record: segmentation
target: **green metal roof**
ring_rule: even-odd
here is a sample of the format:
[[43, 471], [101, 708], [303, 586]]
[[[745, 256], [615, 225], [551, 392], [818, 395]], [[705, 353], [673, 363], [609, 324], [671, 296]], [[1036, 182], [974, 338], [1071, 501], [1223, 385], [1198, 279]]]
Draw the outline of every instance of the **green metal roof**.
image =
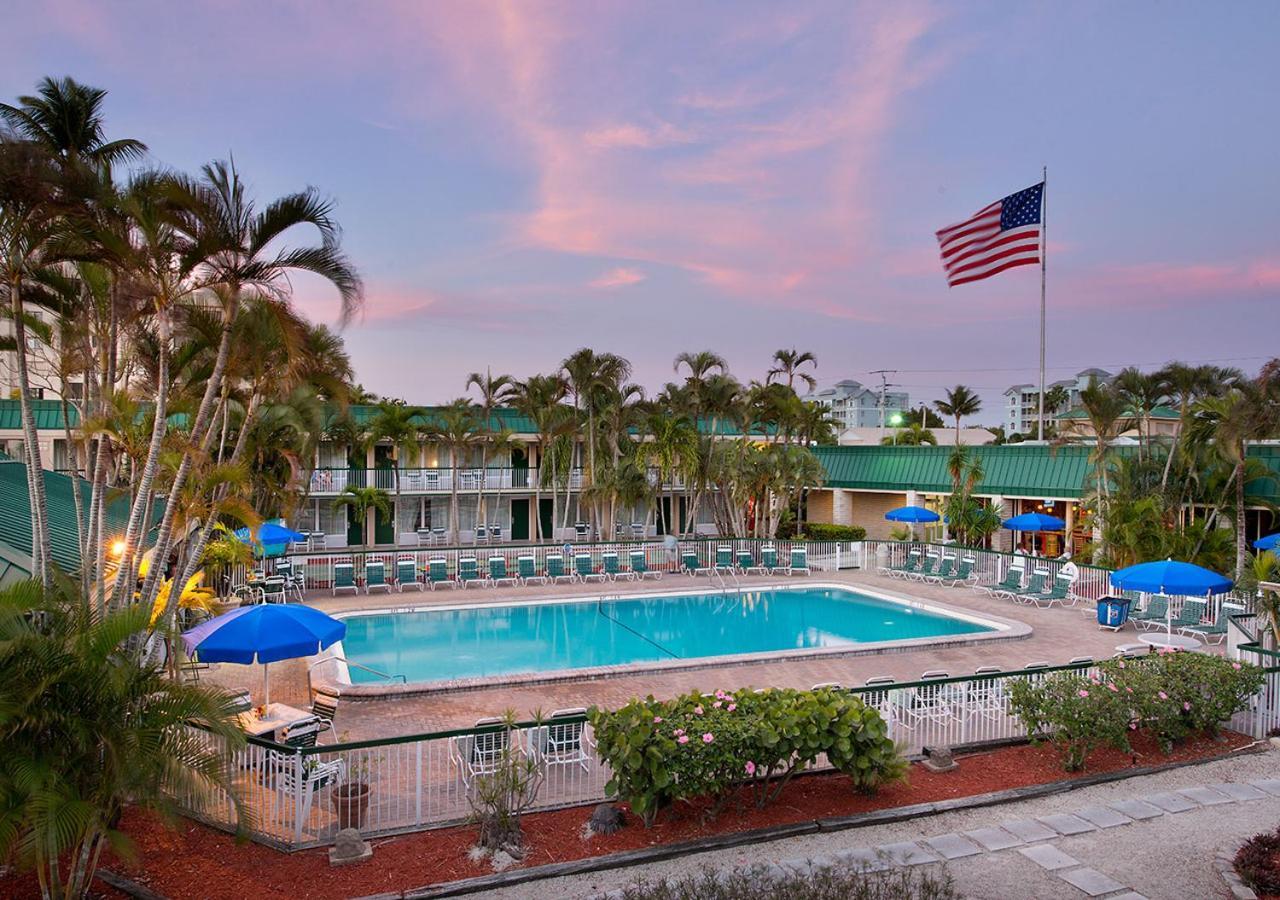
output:
[[[537, 433], [537, 427], [533, 420], [516, 409], [509, 407], [498, 407], [493, 410], [491, 421], [491, 430], [497, 431], [505, 428], [517, 434], [533, 435]], [[366, 425], [378, 415], [379, 407], [372, 405], [353, 405], [347, 406], [347, 415], [358, 425]], [[445, 407], [434, 406], [420, 407], [424, 414], [414, 416], [412, 420], [421, 425], [431, 424], [434, 416]], [[729, 422], [722, 419], [716, 421], [715, 433], [719, 435], [737, 435], [741, 432]], [[711, 432], [711, 421], [702, 419], [698, 424], [700, 432], [707, 433]], [[330, 425], [339, 415], [335, 409], [329, 419]], [[757, 433], [764, 434], [764, 429]]]
[[[37, 430], [63, 430], [62, 402], [57, 400], [31, 400]], [[0, 403], [0, 429], [18, 429], [22, 428], [20, 402], [16, 399], [2, 399]], [[78, 426], [78, 415], [74, 407], [70, 407], [70, 416], [72, 427]]]
[[[1091, 468], [1088, 457], [1092, 448], [1082, 445], [1055, 446], [1016, 444], [1012, 445], [979, 445], [966, 448], [981, 461], [985, 475], [978, 489], [979, 494], [1039, 498], [1079, 498], [1086, 492]], [[954, 448], [947, 446], [921, 446], [899, 447], [879, 446], [820, 446], [813, 449], [826, 472], [825, 486], [845, 489], [903, 492], [910, 490], [949, 493], [952, 483], [946, 464]], [[1273, 477], [1256, 479], [1247, 486], [1252, 500], [1280, 503], [1280, 445], [1249, 446], [1248, 457], [1261, 461], [1274, 473]], [[1132, 452], [1131, 448], [1117, 447], [1116, 453]]]
[[[1177, 420], [1181, 418], [1179, 411], [1166, 406], [1156, 406], [1150, 410], [1148, 418], [1154, 420]], [[1088, 414], [1082, 407], [1076, 407], [1056, 417], [1060, 419], [1083, 420], [1088, 418]], [[1136, 417], [1136, 412], [1130, 409], [1125, 412], [1126, 417]]]
[[[27, 484], [26, 467], [23, 463], [9, 460], [0, 460], [0, 545], [6, 545], [29, 560], [32, 551], [31, 512]], [[46, 470], [44, 474], [53, 559], [59, 568], [68, 573], [79, 571], [80, 561], [75, 508], [70, 476]], [[108, 534], [123, 533], [127, 524], [128, 508], [127, 497], [122, 496], [107, 502], [106, 530]], [[90, 485], [82, 480], [82, 499], [87, 508], [91, 494]]]

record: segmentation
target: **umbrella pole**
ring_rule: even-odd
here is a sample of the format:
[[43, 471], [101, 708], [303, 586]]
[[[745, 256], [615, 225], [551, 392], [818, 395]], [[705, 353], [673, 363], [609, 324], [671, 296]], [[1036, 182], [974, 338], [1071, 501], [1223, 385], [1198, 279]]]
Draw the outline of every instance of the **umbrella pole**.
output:
[[263, 663], [263, 685], [264, 707], [268, 707], [270, 703], [268, 668], [269, 663]]

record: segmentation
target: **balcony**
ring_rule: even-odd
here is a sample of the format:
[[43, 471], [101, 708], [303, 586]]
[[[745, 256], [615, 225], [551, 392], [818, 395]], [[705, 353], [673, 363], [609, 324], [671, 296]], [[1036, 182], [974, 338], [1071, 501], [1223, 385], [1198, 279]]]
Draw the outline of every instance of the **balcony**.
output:
[[[408, 468], [400, 470], [400, 489], [403, 494], [449, 494], [456, 488], [460, 493], [475, 492], [511, 491], [532, 493], [537, 479], [536, 469], [501, 467], [461, 467], [460, 468]], [[391, 492], [395, 490], [395, 471], [388, 468], [361, 469], [341, 468], [323, 468], [312, 471], [309, 494], [316, 496], [331, 496], [341, 493], [348, 485], [359, 487], [373, 486]], [[583, 487], [583, 468], [574, 468], [569, 472], [568, 487], [573, 492]], [[685, 488], [682, 478], [660, 485], [665, 490]], [[657, 469], [649, 469], [649, 483], [658, 488], [659, 476]], [[548, 485], [542, 489], [549, 492], [552, 488]], [[559, 484], [556, 489], [563, 490], [565, 485]]]

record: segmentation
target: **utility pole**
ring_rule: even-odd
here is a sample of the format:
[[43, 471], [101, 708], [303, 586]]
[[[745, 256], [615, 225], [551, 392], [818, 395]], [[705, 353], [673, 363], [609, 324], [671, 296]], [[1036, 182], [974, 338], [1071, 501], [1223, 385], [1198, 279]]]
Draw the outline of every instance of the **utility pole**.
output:
[[892, 385], [887, 381], [887, 377], [892, 374], [896, 374], [898, 370], [876, 370], [869, 373], [875, 375], [879, 375], [882, 383], [879, 398], [879, 439], [883, 439], [885, 427], [886, 397], [887, 388]]

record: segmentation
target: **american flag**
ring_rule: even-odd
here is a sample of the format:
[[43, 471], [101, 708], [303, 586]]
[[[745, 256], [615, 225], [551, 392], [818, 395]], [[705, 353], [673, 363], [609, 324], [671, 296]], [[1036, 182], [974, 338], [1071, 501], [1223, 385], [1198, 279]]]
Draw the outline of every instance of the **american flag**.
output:
[[967, 220], [938, 231], [937, 235], [949, 287], [987, 278], [1013, 267], [1039, 263], [1042, 222], [1042, 203], [1044, 186], [1042, 182], [989, 205]]

